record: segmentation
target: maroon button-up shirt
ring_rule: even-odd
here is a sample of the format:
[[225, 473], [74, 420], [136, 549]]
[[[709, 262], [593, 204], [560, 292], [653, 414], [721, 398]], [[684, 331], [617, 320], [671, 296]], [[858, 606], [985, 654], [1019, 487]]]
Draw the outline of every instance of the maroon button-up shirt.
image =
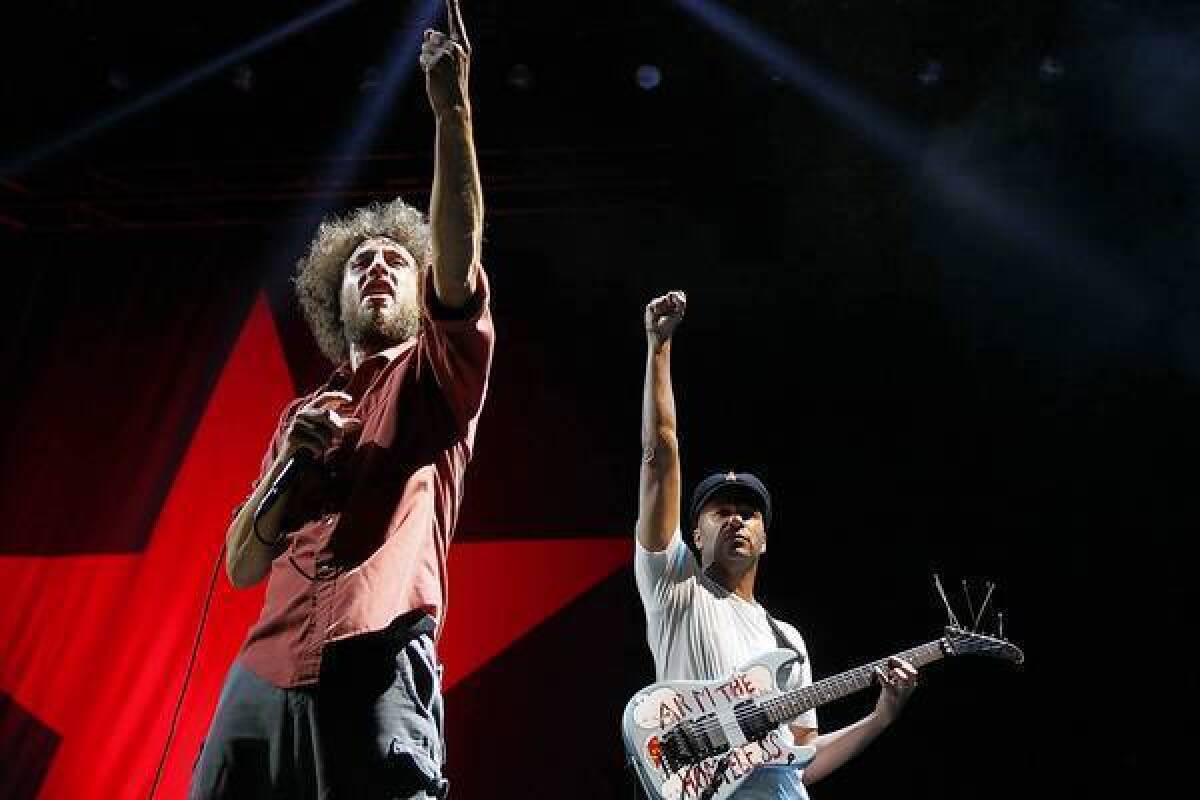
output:
[[[448, 551], [462, 497], [464, 473], [471, 455], [476, 425], [486, 392], [494, 342], [487, 279], [480, 269], [476, 295], [459, 315], [439, 310], [429, 277], [424, 286], [426, 312], [420, 332], [411, 340], [365, 360], [353, 373], [344, 364], [319, 391], [342, 390], [354, 397], [354, 415], [363, 421], [360, 435], [327, 454], [330, 473], [321, 479], [315, 513], [290, 536], [287, 550], [273, 561], [262, 615], [249, 632], [238, 659], [247, 668], [282, 689], [316, 683], [323, 649], [332, 641], [384, 628], [402, 613], [422, 608], [440, 622], [446, 608]], [[261, 480], [275, 460], [292, 416], [313, 395], [295, 400], [285, 411], [263, 463]]]

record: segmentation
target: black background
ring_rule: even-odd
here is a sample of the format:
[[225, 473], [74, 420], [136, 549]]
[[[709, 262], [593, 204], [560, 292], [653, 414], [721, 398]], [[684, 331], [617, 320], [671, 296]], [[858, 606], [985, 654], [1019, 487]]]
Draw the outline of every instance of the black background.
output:
[[[813, 790], [818, 798], [1151, 795], [1182, 779], [1197, 702], [1190, 652], [1200, 332], [1197, 277], [1200, 10], [1185, 2], [725, 2], [811, 67], [835, 96], [861, 98], [877, 109], [869, 131], [715, 34], [674, 2], [463, 2], [474, 43], [474, 114], [488, 209], [486, 252], [500, 343], [459, 536], [611, 535], [631, 530], [636, 511], [642, 307], [654, 294], [686, 288], [690, 305], [674, 351], [682, 446], [689, 485], [711, 469], [756, 469], [778, 503], [762, 585], [764, 602], [804, 632], [819, 677], [929, 638], [945, 620], [929, 578], [938, 569], [960, 602], [959, 578], [994, 579], [1008, 634], [1027, 650], [1024, 668], [968, 659], [933, 666], [902, 720], [861, 758]], [[137, 390], [162, 379], [208, 385], [258, 288], [268, 287], [300, 387], [309, 388], [325, 371], [287, 296], [286, 275], [322, 210], [401, 194], [424, 207], [431, 174], [432, 121], [418, 80], [409, 83], [345, 184], [329, 179], [346, 132], [373, 96], [363, 71], [383, 66], [409, 4], [366, 1], [244, 62], [253, 73], [249, 92], [234, 85], [232, 68], [70, 146], [31, 156], [40, 147], [317, 4], [210, 2], [197, 7], [51, 0], [8, 12], [0, 140], [7, 167], [0, 193], [0, 246], [10, 299], [3, 365], [11, 388], [3, 407], [14, 445], [58, 402], [74, 410], [36, 469], [51, 474], [73, 459], [110, 464], [134, 409], [103, 395], [81, 410], [62, 399], [53, 365], [70, 358], [82, 386], [108, 381]], [[459, 797], [633, 797], [621, 768], [616, 718], [627, 696], [653, 677], [630, 570], [592, 591], [450, 694], [451, 774]], [[2, 540], [4, 553], [138, 550], [139, 533], [104, 542], [72, 541], [66, 523], [61, 537]], [[1006, 224], [939, 191], [936, 171], [947, 158], [981, 187]], [[824, 730], [856, 720], [873, 702], [867, 694], [823, 710]], [[876, 145], [892, 123], [918, 133], [906, 151]], [[657, 65], [663, 83], [646, 92], [633, 79], [639, 64]], [[179, 449], [204, 402], [178, 412]], [[511, 79], [518, 63], [532, 76], [523, 88]]]

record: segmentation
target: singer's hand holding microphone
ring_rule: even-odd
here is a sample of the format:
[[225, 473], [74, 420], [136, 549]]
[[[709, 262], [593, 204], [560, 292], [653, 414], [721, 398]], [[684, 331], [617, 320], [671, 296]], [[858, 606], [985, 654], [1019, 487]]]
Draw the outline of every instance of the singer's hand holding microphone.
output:
[[319, 394], [297, 411], [286, 433], [284, 447], [280, 459], [286, 462], [302, 450], [307, 450], [311, 456], [319, 458], [344, 437], [357, 433], [361, 426], [361, 420], [340, 414], [338, 408], [344, 409], [354, 401], [347, 393], [333, 391]]
[[255, 536], [265, 544], [274, 545], [282, 541], [282, 534], [266, 534], [259, 529], [260, 523], [276, 505], [281, 496], [302, 476], [311, 477], [313, 464], [319, 462], [326, 452], [349, 436], [356, 435], [361, 427], [361, 420], [340, 414], [338, 410], [354, 402], [348, 394], [341, 392], [323, 392], [296, 411], [286, 433], [284, 445], [277, 461], [283, 464], [254, 513], [253, 522]]

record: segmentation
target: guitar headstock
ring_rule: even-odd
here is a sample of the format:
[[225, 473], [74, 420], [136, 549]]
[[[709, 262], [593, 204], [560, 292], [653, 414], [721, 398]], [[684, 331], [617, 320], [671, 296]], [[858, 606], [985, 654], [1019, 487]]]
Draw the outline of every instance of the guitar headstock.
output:
[[950, 653], [954, 655], [978, 654], [1001, 659], [1017, 664], [1023, 663], [1024, 659], [1023, 651], [1013, 643], [1005, 639], [968, 630], [959, 626], [949, 625], [945, 627], [945, 642]]
[[995, 636], [979, 633], [978, 630], [997, 585], [990, 580], [986, 582], [986, 594], [977, 612], [974, 608], [969, 584], [965, 578], [961, 583], [968, 612], [973, 616], [970, 628], [960, 624], [946, 594], [939, 575], [935, 572], [932, 577], [935, 588], [943, 603], [949, 622], [945, 629], [944, 641], [949, 655], [981, 654], [1021, 664], [1025, 659], [1021, 649], [1004, 638], [1004, 616], [1002, 612], [997, 613], [997, 632]]

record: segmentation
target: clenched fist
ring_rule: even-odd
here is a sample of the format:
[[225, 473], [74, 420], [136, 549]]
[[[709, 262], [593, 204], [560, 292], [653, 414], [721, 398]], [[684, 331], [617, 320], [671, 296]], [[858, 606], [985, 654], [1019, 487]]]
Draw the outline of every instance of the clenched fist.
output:
[[654, 299], [647, 305], [644, 316], [644, 322], [647, 335], [650, 339], [661, 342], [669, 339], [683, 317], [686, 309], [686, 296], [684, 292], [676, 290]]
[[308, 450], [318, 459], [322, 458], [327, 450], [335, 446], [344, 438], [355, 434], [361, 429], [361, 420], [340, 414], [337, 409], [350, 405], [353, 398], [342, 392], [323, 392], [297, 410], [286, 432], [284, 445], [280, 456], [281, 460], [289, 458], [302, 448]]

